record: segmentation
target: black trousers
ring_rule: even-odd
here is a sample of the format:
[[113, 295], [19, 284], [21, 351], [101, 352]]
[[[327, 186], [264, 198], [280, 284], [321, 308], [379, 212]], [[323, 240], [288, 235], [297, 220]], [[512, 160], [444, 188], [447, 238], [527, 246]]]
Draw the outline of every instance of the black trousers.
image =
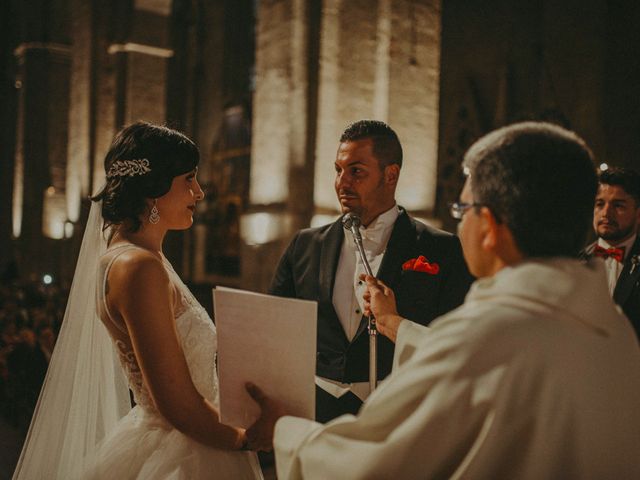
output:
[[356, 415], [362, 405], [362, 401], [352, 392], [348, 392], [339, 398], [337, 398], [320, 388], [316, 384], [316, 422], [325, 423], [339, 416], [347, 413]]

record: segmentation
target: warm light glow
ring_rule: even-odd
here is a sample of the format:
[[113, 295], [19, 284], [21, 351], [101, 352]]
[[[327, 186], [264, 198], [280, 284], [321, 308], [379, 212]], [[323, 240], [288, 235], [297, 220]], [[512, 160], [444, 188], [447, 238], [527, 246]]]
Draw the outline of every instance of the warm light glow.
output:
[[[288, 182], [287, 178], [288, 172], [288, 168], [285, 162], [275, 161], [270, 164], [266, 163], [262, 163], [258, 167], [258, 163], [253, 161], [254, 153], [252, 153], [251, 177], [250, 198], [252, 204], [269, 204], [273, 203], [284, 202], [288, 195]], [[280, 158], [286, 160], [285, 156]]]
[[427, 225], [432, 227], [441, 229], [442, 227], [442, 221], [438, 219], [434, 218], [429, 218], [417, 216], [413, 216], [414, 219]]
[[56, 192], [55, 188], [49, 187], [45, 192], [43, 202], [43, 235], [49, 238], [56, 239], [60, 239], [65, 238], [65, 224], [67, 220], [66, 198], [64, 194]]
[[246, 244], [251, 245], [262, 245], [276, 240], [281, 237], [281, 232], [288, 231], [290, 219], [287, 215], [267, 213], [254, 213], [242, 215], [240, 222], [240, 234]]
[[23, 209], [24, 179], [24, 169], [23, 158], [19, 150], [16, 159], [14, 177], [13, 193], [12, 216], [12, 231], [14, 238], [19, 238], [21, 234]]
[[146, 11], [164, 16], [169, 16], [171, 13], [171, 6], [172, 2], [169, 0], [134, 0], [134, 6], [136, 10]]
[[[339, 206], [333, 186], [335, 173], [334, 165], [340, 134], [349, 123], [360, 118], [370, 117], [371, 113], [365, 114], [361, 108], [356, 108], [353, 101], [360, 97], [365, 105], [370, 101], [369, 97], [364, 98], [360, 95], [355, 95], [351, 88], [347, 87], [344, 93], [342, 89], [341, 78], [354, 79], [353, 71], [345, 74], [341, 70], [340, 54], [341, 48], [340, 11], [345, 7], [340, 0], [329, 0], [324, 2], [320, 52], [320, 69], [319, 76], [316, 154], [314, 180], [314, 205], [319, 208], [337, 210]], [[371, 71], [366, 76], [360, 70], [357, 76], [372, 77]], [[370, 112], [371, 104], [365, 110]]]
[[601, 171], [605, 171], [608, 170], [609, 167], [607, 163], [601, 163], [599, 167], [599, 168]]
[[256, 87], [253, 97], [253, 114], [250, 183], [250, 203], [264, 205], [288, 201], [289, 166], [303, 161], [304, 129], [300, 130], [299, 125], [305, 125], [304, 118], [300, 118], [300, 106], [306, 106], [300, 93], [307, 90], [302, 81], [307, 66], [295, 65], [305, 59], [296, 58], [296, 52], [305, 53], [303, 46], [296, 43], [304, 41], [305, 37], [296, 25], [299, 8], [293, 1], [293, 13], [264, 1], [260, 6], [256, 32], [256, 50], [255, 81]]
[[337, 213], [333, 215], [327, 214], [317, 214], [312, 217], [310, 226], [313, 228], [323, 226], [335, 222], [340, 215]]
[[380, 0], [378, 3], [377, 46], [376, 63], [376, 70], [374, 84], [373, 111], [373, 118], [380, 119], [387, 119], [389, 115], [389, 107], [390, 53], [392, 35], [391, 0]]
[[108, 51], [109, 54], [114, 54], [124, 52], [133, 52], [161, 58], [171, 58], [174, 54], [173, 50], [169, 49], [136, 43], [130, 42], [122, 44], [113, 44], [109, 46]]
[[76, 222], [80, 219], [81, 205], [81, 198], [85, 196], [83, 189], [82, 178], [79, 172], [80, 170], [84, 175], [86, 168], [85, 164], [75, 165], [77, 162], [69, 156], [68, 162], [77, 168], [70, 168], [70, 165], [67, 165], [67, 174], [65, 192], [66, 190], [66, 199], [67, 217], [72, 222]]
[[64, 223], [64, 234], [65, 238], [70, 238], [73, 236], [74, 230], [74, 226], [72, 222], [68, 221]]
[[[252, 204], [268, 204], [286, 201], [288, 194], [289, 138], [286, 118], [288, 113], [283, 105], [276, 101], [270, 102], [266, 99], [257, 98], [254, 103], [259, 104], [263, 114], [254, 120], [254, 135], [252, 143], [251, 164], [250, 174], [251, 178], [250, 187], [250, 199]], [[280, 120], [272, 121], [267, 121], [269, 117]], [[263, 92], [261, 96], [268, 96]]]

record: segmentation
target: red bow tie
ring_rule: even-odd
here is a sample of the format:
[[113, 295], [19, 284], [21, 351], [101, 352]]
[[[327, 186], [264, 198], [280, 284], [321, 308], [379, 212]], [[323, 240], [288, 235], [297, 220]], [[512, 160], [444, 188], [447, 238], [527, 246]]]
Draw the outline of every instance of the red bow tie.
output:
[[625, 251], [625, 247], [617, 248], [613, 247], [609, 248], [604, 248], [599, 245], [596, 245], [593, 252], [593, 255], [606, 259], [607, 258], [613, 258], [619, 262], [622, 262], [624, 257]]

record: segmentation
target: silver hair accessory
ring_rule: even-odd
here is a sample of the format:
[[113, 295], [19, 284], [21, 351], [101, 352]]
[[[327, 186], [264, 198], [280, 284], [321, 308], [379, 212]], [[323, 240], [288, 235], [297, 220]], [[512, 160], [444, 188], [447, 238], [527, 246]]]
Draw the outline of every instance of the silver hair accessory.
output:
[[157, 200], [154, 199], [154, 204], [151, 210], [151, 212], [148, 219], [150, 223], [154, 225], [158, 223], [160, 219], [159, 212], [157, 208]]
[[148, 159], [144, 158], [143, 159], [121, 160], [116, 160], [111, 166], [107, 174], [107, 178], [122, 177], [128, 177], [146, 174], [151, 171]]

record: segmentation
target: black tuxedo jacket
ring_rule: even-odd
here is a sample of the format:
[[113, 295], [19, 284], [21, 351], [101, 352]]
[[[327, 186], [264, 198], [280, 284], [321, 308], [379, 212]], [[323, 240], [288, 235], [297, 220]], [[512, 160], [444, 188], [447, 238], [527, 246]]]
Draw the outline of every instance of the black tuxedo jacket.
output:
[[[363, 316], [356, 334], [351, 342], [347, 338], [332, 303], [334, 281], [344, 236], [342, 224], [340, 220], [322, 227], [302, 230], [294, 237], [280, 261], [269, 291], [272, 295], [318, 301], [317, 375], [346, 383], [368, 381], [369, 348], [366, 318]], [[458, 237], [416, 222], [402, 208], [393, 229], [377, 276], [395, 292], [399, 315], [426, 326], [435, 318], [459, 306], [463, 301], [473, 279], [467, 270]], [[384, 336], [378, 335], [378, 379], [382, 379], [390, 373], [393, 359], [394, 344]], [[424, 255], [430, 263], [438, 263], [441, 269], [437, 275], [401, 269], [405, 261]]]
[[[640, 340], [640, 235], [638, 235], [630, 251], [626, 257], [625, 264], [616, 284], [614, 291], [613, 298], [616, 304], [620, 306], [632, 324]], [[592, 257], [596, 241], [584, 250], [583, 257], [588, 259]]]

